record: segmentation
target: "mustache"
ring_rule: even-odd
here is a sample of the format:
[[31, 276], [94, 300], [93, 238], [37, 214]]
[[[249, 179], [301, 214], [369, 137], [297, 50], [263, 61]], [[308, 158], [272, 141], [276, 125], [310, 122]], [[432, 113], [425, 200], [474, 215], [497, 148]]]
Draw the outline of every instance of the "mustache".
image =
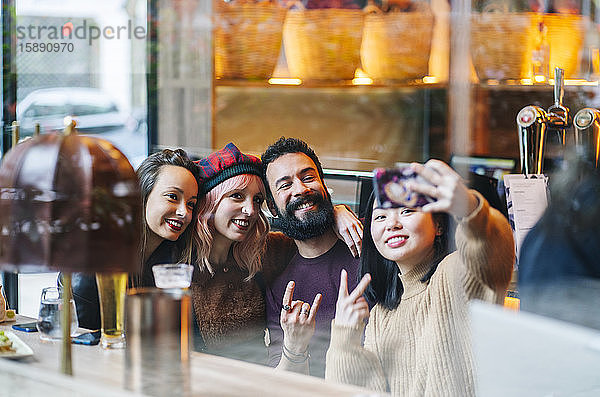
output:
[[286, 206], [286, 211], [288, 214], [292, 214], [302, 205], [311, 202], [319, 206], [323, 203], [324, 199], [318, 192], [314, 192], [305, 195], [293, 201], [290, 201]]

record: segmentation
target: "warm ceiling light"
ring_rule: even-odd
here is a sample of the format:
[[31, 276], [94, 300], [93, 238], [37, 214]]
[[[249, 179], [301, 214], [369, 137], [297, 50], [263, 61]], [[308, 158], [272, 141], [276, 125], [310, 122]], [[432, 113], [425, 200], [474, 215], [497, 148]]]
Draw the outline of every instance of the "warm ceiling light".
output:
[[369, 85], [373, 84], [373, 80], [371, 78], [367, 77], [356, 77], [352, 80], [352, 84], [355, 85]]
[[354, 85], [369, 85], [373, 84], [373, 80], [360, 68], [355, 69], [355, 77], [352, 81], [353, 86]]
[[565, 79], [565, 85], [576, 86], [598, 86], [598, 81], [590, 81], [582, 79]]
[[300, 85], [302, 84], [302, 80], [298, 78], [270, 78], [268, 81], [269, 84], [276, 85]]

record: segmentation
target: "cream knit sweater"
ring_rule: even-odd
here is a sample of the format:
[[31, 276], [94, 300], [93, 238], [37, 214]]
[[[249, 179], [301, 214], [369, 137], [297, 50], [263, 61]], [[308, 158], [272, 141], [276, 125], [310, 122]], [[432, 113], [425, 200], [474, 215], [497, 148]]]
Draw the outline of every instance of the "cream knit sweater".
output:
[[378, 304], [372, 309], [366, 329], [364, 348], [361, 343], [363, 327], [354, 328], [332, 325], [331, 343], [326, 360], [326, 378], [344, 383], [349, 383], [380, 391], [389, 391], [395, 396], [474, 396], [473, 366], [470, 344], [470, 334], [468, 315], [468, 301], [474, 298], [501, 304], [509, 282], [514, 261], [514, 250], [512, 234], [508, 223], [504, 217], [490, 205], [476, 192], [480, 204], [473, 213], [460, 221], [456, 233], [457, 250], [444, 258], [428, 283], [423, 283], [419, 280], [429, 271], [430, 264], [423, 264], [400, 276], [404, 289], [401, 302], [395, 310], [389, 310]]

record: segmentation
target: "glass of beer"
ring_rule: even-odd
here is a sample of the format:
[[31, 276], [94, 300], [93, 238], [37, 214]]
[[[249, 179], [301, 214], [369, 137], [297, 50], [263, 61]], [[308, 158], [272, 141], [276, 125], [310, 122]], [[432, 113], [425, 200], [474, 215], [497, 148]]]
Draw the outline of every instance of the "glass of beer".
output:
[[100, 302], [101, 316], [101, 347], [109, 349], [119, 349], [125, 347], [124, 316], [124, 304], [128, 275], [127, 273], [96, 273], [96, 280], [98, 288]]

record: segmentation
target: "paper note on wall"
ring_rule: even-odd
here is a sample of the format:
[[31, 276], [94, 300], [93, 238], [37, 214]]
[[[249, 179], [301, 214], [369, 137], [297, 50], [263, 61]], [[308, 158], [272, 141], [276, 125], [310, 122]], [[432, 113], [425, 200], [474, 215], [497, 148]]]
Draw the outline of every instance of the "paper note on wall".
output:
[[507, 206], [509, 217], [515, 240], [517, 259], [519, 254], [521, 245], [526, 235], [534, 226], [542, 215], [548, 205], [547, 190], [547, 176], [539, 174], [531, 174], [526, 176], [522, 174], [511, 174], [504, 176], [504, 181], [506, 192]]

